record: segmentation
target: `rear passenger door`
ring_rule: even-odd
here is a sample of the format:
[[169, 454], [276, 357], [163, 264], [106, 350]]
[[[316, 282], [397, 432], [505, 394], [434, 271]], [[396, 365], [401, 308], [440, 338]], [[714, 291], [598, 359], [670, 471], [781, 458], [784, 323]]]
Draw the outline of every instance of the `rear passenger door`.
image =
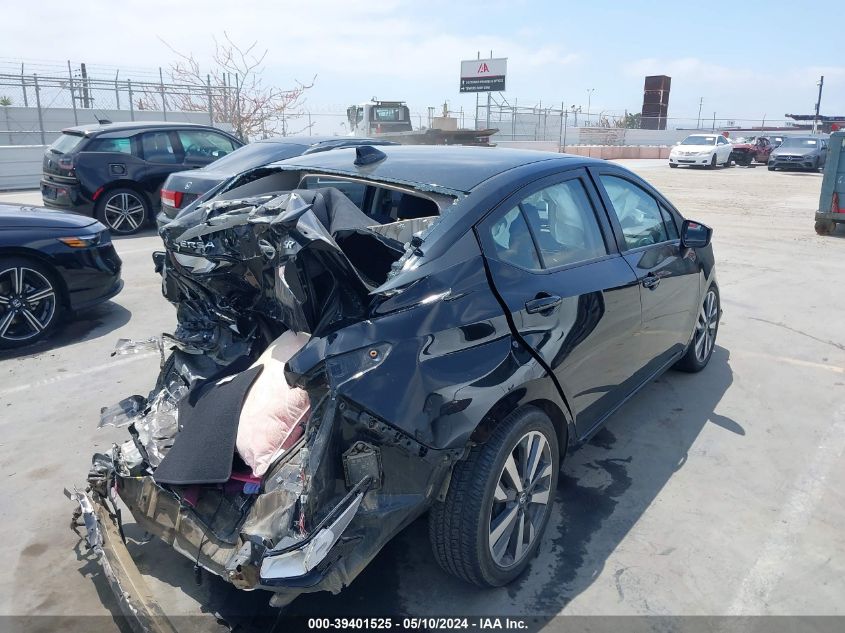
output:
[[495, 288], [521, 338], [538, 354], [557, 377], [575, 414], [578, 434], [583, 437], [630, 392], [638, 361], [637, 334], [641, 325], [640, 297], [636, 277], [616, 249], [607, 217], [597, 212], [601, 205], [585, 170], [577, 169], [541, 180], [513, 195], [477, 225], [476, 229]]
[[645, 375], [657, 369], [685, 347], [691, 335], [699, 305], [701, 268], [693, 249], [681, 249], [679, 237], [679, 219], [659, 197], [626, 174], [600, 169], [598, 178], [622, 254], [634, 271], [641, 288], [643, 323], [641, 342]]
[[169, 174], [183, 169], [183, 159], [179, 145], [177, 144], [176, 133], [172, 131], [152, 131], [141, 133], [140, 141], [142, 156], [146, 164], [146, 172], [143, 185], [154, 205], [158, 206], [160, 202], [160, 189]]

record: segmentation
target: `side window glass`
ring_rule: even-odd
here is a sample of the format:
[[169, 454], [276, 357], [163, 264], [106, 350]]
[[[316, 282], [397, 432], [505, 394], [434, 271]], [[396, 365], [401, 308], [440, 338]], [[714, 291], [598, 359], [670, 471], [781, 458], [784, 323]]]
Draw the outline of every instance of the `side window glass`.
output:
[[131, 140], [128, 138], [94, 138], [84, 151], [119, 153], [132, 154]]
[[666, 228], [669, 240], [674, 240], [679, 239], [679, 230], [675, 220], [675, 216], [667, 209], [660, 205], [660, 209]]
[[534, 270], [539, 270], [541, 266], [531, 235], [518, 205], [505, 213], [499, 212], [492, 222], [486, 224], [487, 229], [494, 252], [493, 256], [500, 261], [525, 269]]
[[631, 249], [667, 241], [668, 237], [661, 213], [655, 199], [643, 189], [637, 185], [623, 178], [602, 174], [600, 178], [611, 202], [612, 208], [621, 226], [626, 249]]
[[178, 133], [186, 158], [219, 158], [233, 151], [234, 147], [232, 143], [228, 138], [221, 135], [203, 130], [179, 130]]
[[592, 203], [581, 180], [576, 178], [543, 189], [524, 199], [520, 205], [540, 250], [541, 260], [545, 268], [554, 268], [560, 266], [594, 259], [606, 255], [607, 251]]
[[149, 162], [158, 163], [176, 163], [180, 162], [179, 157], [175, 154], [168, 132], [150, 132], [142, 135], [142, 148], [144, 159]]

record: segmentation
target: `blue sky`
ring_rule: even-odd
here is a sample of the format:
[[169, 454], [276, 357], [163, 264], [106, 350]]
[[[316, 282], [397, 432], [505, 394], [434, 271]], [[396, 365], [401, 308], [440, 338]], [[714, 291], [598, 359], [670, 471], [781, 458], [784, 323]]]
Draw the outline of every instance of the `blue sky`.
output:
[[[802, 9], [793, 2], [736, 2], [676, 3], [649, 1], [529, 2], [521, 0], [476, 2], [373, 0], [361, 3], [344, 0], [171, 2], [163, 0], [119, 3], [49, 1], [5, 17], [2, 58], [71, 60], [131, 68], [152, 68], [173, 58], [159, 37], [183, 51], [192, 51], [201, 62], [208, 61], [212, 48], [210, 35], [226, 31], [238, 42], [256, 41], [269, 51], [266, 61], [266, 79], [282, 86], [318, 74], [317, 83], [309, 96], [309, 105], [322, 132], [340, 131], [336, 124], [345, 106], [375, 97], [406, 100], [416, 113], [448, 101], [451, 110], [473, 111], [476, 98], [458, 93], [459, 61], [481, 53], [509, 57], [507, 100], [524, 105], [550, 104], [587, 105], [587, 90], [592, 88], [592, 111], [639, 111], [645, 74], [669, 74], [673, 80], [668, 115], [695, 119], [703, 96], [702, 118], [762, 120], [782, 119], [785, 113], [810, 113], [815, 102], [818, 76], [825, 74], [822, 113], [845, 114], [845, 58], [840, 51], [845, 8], [841, 2], [822, 0]], [[86, 35], [93, 14], [111, 23], [112, 29], [99, 28], [97, 38]], [[839, 21], [838, 33], [829, 25]]]

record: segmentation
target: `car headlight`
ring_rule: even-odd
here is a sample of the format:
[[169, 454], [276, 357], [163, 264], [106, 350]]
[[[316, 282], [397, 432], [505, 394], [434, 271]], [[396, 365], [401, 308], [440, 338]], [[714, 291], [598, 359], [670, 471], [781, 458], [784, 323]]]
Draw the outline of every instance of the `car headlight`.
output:
[[87, 248], [100, 244], [102, 239], [102, 234], [94, 234], [92, 235], [78, 235], [58, 238], [58, 241], [72, 248]]

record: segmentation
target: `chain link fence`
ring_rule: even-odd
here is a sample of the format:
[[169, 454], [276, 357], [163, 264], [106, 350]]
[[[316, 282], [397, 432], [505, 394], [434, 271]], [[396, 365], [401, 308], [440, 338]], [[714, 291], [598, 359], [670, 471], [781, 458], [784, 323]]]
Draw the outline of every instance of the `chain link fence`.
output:
[[179, 121], [210, 124], [230, 130], [240, 105], [235, 85], [213, 85], [210, 80], [204, 85], [181, 84], [166, 82], [162, 73], [159, 81], [123, 79], [105, 79], [72, 72], [69, 65], [68, 75], [62, 76], [33, 73], [0, 73], [0, 145], [43, 145], [52, 142], [65, 127], [107, 120], [112, 121]]
[[760, 118], [756, 119], [733, 117], [670, 117], [666, 119], [666, 130], [644, 129], [640, 114], [616, 110], [604, 110], [588, 112], [579, 107], [561, 105], [557, 106], [520, 106], [516, 104], [500, 103], [492, 101], [488, 104], [479, 104], [476, 117], [476, 129], [493, 128], [499, 129], [492, 139], [499, 142], [518, 142], [523, 141], [554, 142], [562, 146], [578, 144], [613, 145], [623, 145], [633, 143], [659, 145], [674, 141], [693, 131], [749, 130], [775, 128], [795, 128], [796, 133], [802, 131], [793, 120]]

